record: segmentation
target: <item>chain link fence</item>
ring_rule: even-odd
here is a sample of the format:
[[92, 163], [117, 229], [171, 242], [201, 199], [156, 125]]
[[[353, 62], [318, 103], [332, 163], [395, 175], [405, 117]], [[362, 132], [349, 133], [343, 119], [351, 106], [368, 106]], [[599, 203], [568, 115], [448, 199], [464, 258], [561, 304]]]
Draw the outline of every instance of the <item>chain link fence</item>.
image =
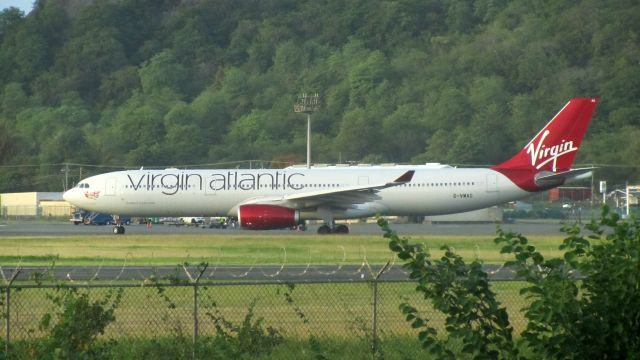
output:
[[[287, 344], [284, 349], [292, 359], [315, 351], [335, 352], [341, 358], [375, 358], [382, 354], [387, 358], [428, 358], [417, 340], [417, 330], [410, 327], [399, 310], [400, 303], [410, 303], [428, 317], [433, 324], [444, 332], [444, 317], [430, 306], [415, 289], [415, 283], [404, 281], [373, 281], [356, 282], [228, 282], [177, 284], [71, 284], [59, 285], [9, 284], [2, 288], [0, 313], [3, 323], [0, 340], [5, 346], [5, 354], [8, 358], [13, 345], [37, 340], [49, 336], [48, 330], [42, 327], [42, 319], [49, 315], [54, 317], [60, 315], [60, 304], [53, 301], [56, 292], [66, 288], [73, 288], [80, 292], [86, 292], [94, 300], [104, 299], [114, 292], [120, 292], [119, 302], [114, 312], [115, 320], [106, 327], [99, 341], [138, 342], [177, 340], [191, 350], [191, 357], [197, 357], [195, 349], [207, 339], [215, 336], [222, 326], [239, 328], [249, 319], [277, 334]], [[518, 293], [523, 283], [515, 281], [493, 281], [493, 287], [500, 300], [507, 307], [516, 335], [523, 330], [527, 323], [520, 311], [526, 300]]]

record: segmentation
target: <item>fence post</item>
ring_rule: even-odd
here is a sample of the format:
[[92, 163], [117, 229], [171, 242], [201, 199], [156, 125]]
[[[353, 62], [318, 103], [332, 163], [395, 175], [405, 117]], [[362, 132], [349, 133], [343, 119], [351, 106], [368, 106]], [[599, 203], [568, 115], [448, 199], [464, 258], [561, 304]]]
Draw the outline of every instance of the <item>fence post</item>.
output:
[[20, 272], [21, 272], [22, 268], [20, 265], [12, 275], [9, 281], [5, 286], [6, 290], [5, 316], [5, 322], [6, 320], [5, 327], [6, 334], [5, 349], [5, 358], [9, 358], [10, 329], [10, 297], [11, 287], [14, 281], [17, 277]]
[[193, 286], [193, 318], [194, 326], [193, 330], [192, 359], [196, 360], [196, 351], [198, 336], [199, 329], [198, 318], [198, 284], [196, 281]]
[[192, 350], [192, 359], [195, 360], [196, 358], [196, 350], [197, 346], [199, 329], [198, 316], [198, 291], [199, 281], [202, 276], [208, 267], [208, 263], [202, 263], [198, 265], [198, 270], [199, 272], [196, 278], [194, 279], [184, 264], [182, 266], [193, 287], [193, 327]]
[[373, 282], [372, 298], [373, 302], [372, 328], [372, 357], [374, 360], [378, 350], [378, 346], [377, 323], [377, 299], [378, 293], [377, 291], [378, 279], [374, 279]]
[[381, 275], [387, 270], [390, 265], [391, 261], [388, 261], [373, 278], [372, 285], [372, 349], [372, 358], [375, 359], [378, 352], [378, 332], [377, 319], [378, 297], [378, 282]]

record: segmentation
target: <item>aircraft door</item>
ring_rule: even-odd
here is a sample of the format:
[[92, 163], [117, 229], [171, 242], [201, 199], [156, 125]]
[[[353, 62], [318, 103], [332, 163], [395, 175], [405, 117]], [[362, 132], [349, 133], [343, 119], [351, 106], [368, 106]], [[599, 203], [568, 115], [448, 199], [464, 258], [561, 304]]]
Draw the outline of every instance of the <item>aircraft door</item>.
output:
[[106, 181], [105, 192], [105, 196], [115, 196], [116, 194], [116, 187], [117, 179], [115, 178], [108, 178]]
[[498, 191], [497, 184], [497, 177], [495, 174], [491, 174], [486, 176], [487, 192], [496, 192]]

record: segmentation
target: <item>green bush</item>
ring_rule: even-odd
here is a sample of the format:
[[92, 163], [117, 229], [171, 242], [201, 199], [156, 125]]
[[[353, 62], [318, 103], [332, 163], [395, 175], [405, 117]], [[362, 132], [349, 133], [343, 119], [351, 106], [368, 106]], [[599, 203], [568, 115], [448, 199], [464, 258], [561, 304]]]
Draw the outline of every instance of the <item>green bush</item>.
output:
[[41, 320], [40, 325], [41, 329], [50, 331], [50, 337], [37, 345], [37, 357], [43, 359], [93, 359], [108, 358], [107, 353], [112, 343], [96, 342], [98, 335], [103, 334], [105, 327], [115, 320], [114, 311], [119, 304], [123, 292], [122, 288], [111, 290], [105, 298], [91, 301], [88, 291], [82, 291], [77, 288], [71, 288], [59, 286], [54, 293], [46, 296], [55, 304], [59, 306], [60, 310], [57, 314], [45, 314]]
[[585, 226], [590, 233], [585, 239], [577, 225], [562, 229], [568, 235], [559, 248], [565, 251], [563, 258], [547, 260], [520, 234], [499, 232], [496, 242], [503, 245], [501, 252], [514, 255], [515, 259], [504, 264], [515, 267], [518, 277], [528, 281], [530, 286], [521, 290], [532, 302], [524, 311], [529, 323], [522, 335], [527, 344], [537, 353], [547, 358], [592, 358], [621, 359], [638, 358], [640, 354], [640, 241], [639, 224], [636, 219], [622, 222], [617, 215], [604, 206], [601, 219]]
[[525, 280], [529, 285], [521, 290], [530, 302], [524, 310], [528, 325], [521, 335], [522, 344], [516, 344], [513, 339], [507, 313], [496, 300], [487, 280], [487, 275], [476, 260], [468, 265], [448, 247], [444, 246], [445, 256], [434, 261], [421, 245], [413, 245], [405, 238], [399, 238], [382, 218], [379, 223], [389, 241], [389, 246], [411, 271], [410, 277], [418, 282], [417, 291], [422, 292], [435, 308], [446, 315], [447, 337], [439, 337], [437, 331], [409, 304], [401, 304], [401, 310], [414, 328], [420, 328], [419, 339], [424, 347], [440, 358], [454, 358], [453, 354], [447, 347], [447, 342], [455, 339], [463, 344], [463, 352], [476, 359], [489, 358], [524, 358], [523, 353], [551, 359], [627, 359], [640, 357], [640, 227], [636, 219], [620, 221], [619, 216], [604, 207], [599, 221], [593, 221], [584, 227], [591, 233], [586, 237], [581, 235], [581, 229], [576, 225], [562, 229], [567, 235], [559, 249], [565, 252], [562, 257], [546, 260], [523, 235], [498, 230], [497, 243], [502, 245], [501, 253], [511, 255], [515, 258], [504, 265], [515, 268], [517, 279]]
[[254, 319], [254, 314], [255, 300], [249, 307], [243, 321], [240, 325], [233, 324], [224, 318], [214, 305], [212, 311], [207, 311], [206, 315], [212, 320], [215, 327], [215, 336], [208, 338], [202, 340], [200, 344], [201, 349], [214, 349], [214, 357], [219, 358], [231, 358], [235, 359], [244, 358], [248, 359], [260, 354], [268, 353], [282, 342], [283, 338], [277, 330], [271, 327], [263, 327], [263, 318]]
[[420, 316], [416, 308], [407, 303], [401, 304], [400, 308], [413, 328], [421, 329], [418, 336], [424, 348], [437, 358], [455, 359], [459, 356], [446, 345], [453, 343], [457, 346], [461, 345], [461, 351], [475, 359], [514, 358], [519, 354], [512, 337], [512, 330], [506, 310], [496, 299], [495, 293], [491, 291], [487, 274], [483, 271], [478, 260], [468, 264], [448, 246], [441, 247], [446, 252], [441, 259], [431, 259], [430, 254], [421, 244], [410, 244], [408, 239], [399, 237], [389, 227], [384, 219], [377, 221], [389, 239], [389, 247], [400, 259], [405, 261], [405, 266], [410, 272], [410, 278], [418, 282], [416, 290], [423, 293], [424, 297], [430, 301], [435, 309], [447, 315], [445, 325], [448, 336], [443, 339], [435, 328], [429, 325], [429, 320]]

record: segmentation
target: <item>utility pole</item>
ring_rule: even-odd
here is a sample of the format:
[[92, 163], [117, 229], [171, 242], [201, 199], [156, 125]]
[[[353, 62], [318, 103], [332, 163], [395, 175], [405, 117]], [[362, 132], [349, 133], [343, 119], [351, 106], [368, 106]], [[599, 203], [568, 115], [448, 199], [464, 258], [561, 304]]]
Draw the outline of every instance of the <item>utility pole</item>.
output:
[[302, 113], [306, 114], [307, 120], [307, 168], [311, 168], [311, 114], [319, 110], [320, 102], [319, 94], [317, 93], [311, 94], [303, 93], [298, 96], [298, 100], [294, 106], [294, 112], [298, 113]]
[[69, 167], [69, 163], [64, 163], [64, 169], [61, 170], [62, 173], [63, 171], [65, 176], [64, 181], [64, 191], [67, 191], [68, 189], [68, 183]]

